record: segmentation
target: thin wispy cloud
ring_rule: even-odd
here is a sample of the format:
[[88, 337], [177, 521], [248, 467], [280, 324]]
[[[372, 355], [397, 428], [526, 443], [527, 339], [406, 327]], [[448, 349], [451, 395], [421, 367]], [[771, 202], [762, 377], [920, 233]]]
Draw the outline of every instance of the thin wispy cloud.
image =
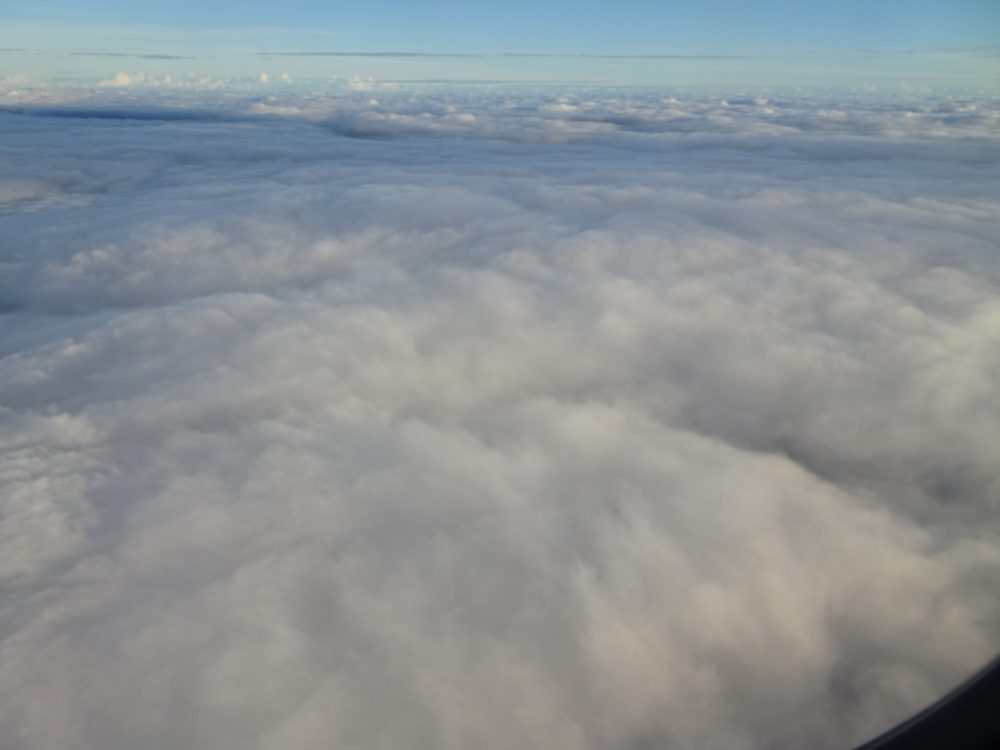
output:
[[730, 60], [747, 59], [746, 55], [700, 54], [612, 54], [578, 53], [512, 52], [490, 53], [388, 51], [260, 51], [260, 56], [295, 57], [406, 58], [509, 58], [576, 59], [669, 60], [673, 59], [684, 60]]
[[674, 59], [693, 60], [731, 60], [746, 59], [748, 55], [700, 54], [608, 54], [586, 53], [542, 53], [520, 52], [508, 52], [501, 55], [505, 57], [550, 58], [614, 59], [651, 60], [661, 59], [666, 60]]
[[100, 57], [125, 58], [151, 60], [184, 60], [199, 59], [191, 56], [178, 55], [161, 53], [135, 53], [113, 52], [72, 52], [70, 56], [89, 57]]
[[335, 57], [410, 58], [414, 57], [425, 58], [483, 58], [488, 57], [492, 55], [473, 53], [457, 53], [443, 52], [439, 53], [427, 52], [395, 51], [354, 52], [334, 51], [295, 51], [291, 52], [271, 51], [261, 51], [257, 54], [264, 56], [291, 57]]

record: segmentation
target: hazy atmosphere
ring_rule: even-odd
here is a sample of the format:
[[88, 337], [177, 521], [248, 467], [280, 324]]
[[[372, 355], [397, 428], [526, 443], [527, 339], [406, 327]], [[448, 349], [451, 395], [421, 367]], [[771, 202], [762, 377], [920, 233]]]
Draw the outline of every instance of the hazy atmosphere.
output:
[[[43, 11], [9, 4], [0, 71], [0, 747], [11, 750], [254, 749], [460, 750], [849, 749], [923, 708], [996, 654], [1000, 640], [1000, 261], [1000, 111], [995, 50], [980, 27], [997, 15], [992, 3], [914, 3], [905, 25], [857, 8], [801, 4], [774, 30], [783, 4], [722, 4], [735, 14], [712, 35], [711, 12], [686, 4], [626, 4], [604, 39], [598, 32], [613, 10], [586, 3], [563, 37], [520, 21], [457, 10], [444, 34], [445, 2], [424, 14], [384, 2], [391, 25], [293, 4], [285, 22], [262, 11], [177, 6], [159, 18], [60, 0]], [[809, 23], [827, 16], [826, 37]]]

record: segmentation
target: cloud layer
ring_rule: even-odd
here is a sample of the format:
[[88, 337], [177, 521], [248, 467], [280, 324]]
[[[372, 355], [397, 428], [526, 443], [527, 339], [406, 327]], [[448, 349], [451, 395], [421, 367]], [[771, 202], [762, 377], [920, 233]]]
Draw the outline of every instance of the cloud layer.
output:
[[996, 102], [939, 99], [683, 98], [591, 92], [532, 96], [385, 92], [308, 97], [294, 91], [264, 99], [217, 96], [215, 108], [164, 109], [161, 98], [100, 93], [73, 108], [0, 111], [0, 264], [0, 745], [18, 750], [161, 748], [845, 748], [925, 705], [992, 655], [999, 638], [1000, 387], [999, 143]]

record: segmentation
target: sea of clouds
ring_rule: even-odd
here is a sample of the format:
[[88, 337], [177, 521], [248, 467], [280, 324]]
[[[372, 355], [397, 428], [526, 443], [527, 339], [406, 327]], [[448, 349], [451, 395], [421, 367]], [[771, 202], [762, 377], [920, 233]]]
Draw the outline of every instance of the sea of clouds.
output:
[[920, 95], [735, 97], [653, 92], [381, 89], [374, 83], [323, 94], [292, 88], [282, 95], [103, 87], [73, 101], [54, 95], [7, 96], [0, 122], [0, 743], [11, 750], [251, 749], [586, 750], [849, 748], [925, 706], [994, 655], [1000, 640], [1000, 101]]

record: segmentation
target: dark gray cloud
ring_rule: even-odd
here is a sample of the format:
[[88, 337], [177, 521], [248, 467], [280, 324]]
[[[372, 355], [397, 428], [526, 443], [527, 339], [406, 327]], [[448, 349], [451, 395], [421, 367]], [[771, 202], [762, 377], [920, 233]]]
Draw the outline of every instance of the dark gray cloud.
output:
[[846, 747], [907, 716], [991, 657], [998, 641], [1000, 372], [1000, 297], [997, 102], [939, 99], [704, 98], [580, 90], [559, 94], [346, 92], [214, 96], [214, 111], [197, 92], [169, 92], [176, 116], [128, 117], [166, 106], [160, 93], [97, 92], [71, 109], [0, 111], [0, 303], [0, 745], [6, 748], [437, 748]]
[[233, 122], [249, 119], [246, 115], [209, 110], [156, 106], [63, 106], [52, 107], [39, 106], [19, 107], [0, 107], [0, 111], [8, 114], [36, 118], [78, 119], [154, 121], [221, 122]]

